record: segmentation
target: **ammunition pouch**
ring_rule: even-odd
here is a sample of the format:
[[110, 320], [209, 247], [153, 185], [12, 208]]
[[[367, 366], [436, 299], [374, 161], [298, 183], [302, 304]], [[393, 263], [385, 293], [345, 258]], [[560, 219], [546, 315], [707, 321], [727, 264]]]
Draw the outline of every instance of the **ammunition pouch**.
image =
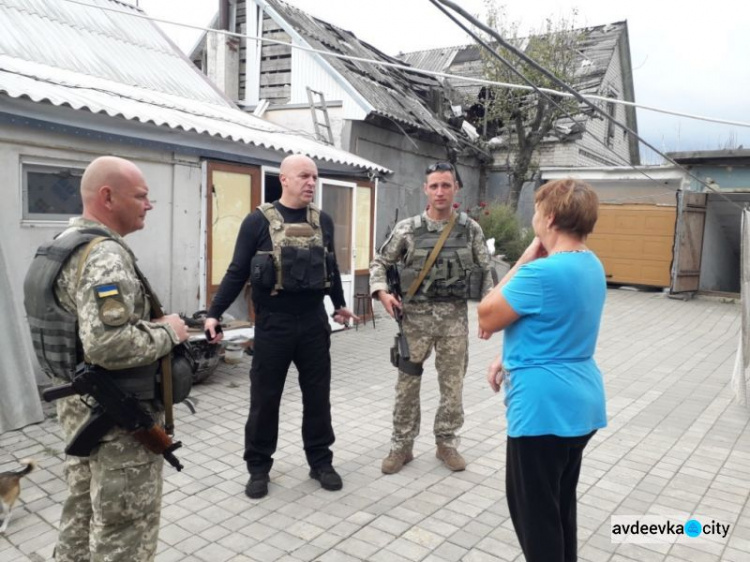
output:
[[[151, 401], [155, 400], [161, 402], [162, 398], [161, 383], [162, 379], [161, 366], [161, 360], [149, 365], [115, 370], [110, 370], [97, 366], [85, 366], [107, 374], [123, 393], [144, 401]], [[173, 403], [179, 403], [183, 401], [189, 396], [192, 386], [194, 376], [198, 366], [189, 343], [185, 342], [175, 347], [172, 352], [172, 373]]]
[[409, 375], [416, 376], [421, 376], [423, 373], [423, 364], [410, 361], [405, 359], [401, 356], [399, 344], [399, 336], [396, 336], [393, 345], [390, 349], [391, 364], [402, 372]]
[[107, 374], [121, 391], [127, 395], [131, 395], [140, 400], [150, 401], [158, 398], [156, 384], [160, 363], [155, 362], [149, 365], [115, 370], [109, 370], [99, 366], [87, 366], [86, 368], [94, 369], [94, 372], [100, 371]]
[[250, 278], [251, 286], [263, 289], [270, 290], [274, 287], [276, 280], [276, 276], [273, 255], [269, 253], [257, 253], [251, 260], [251, 269]]
[[467, 290], [467, 299], [472, 300], [481, 300], [482, 296], [482, 290], [485, 272], [480, 266], [474, 266], [468, 271]]
[[281, 248], [281, 278], [280, 282], [282, 290], [293, 292], [312, 290], [325, 290], [327, 283], [325, 247], [319, 246], [312, 246], [308, 248], [286, 246]]

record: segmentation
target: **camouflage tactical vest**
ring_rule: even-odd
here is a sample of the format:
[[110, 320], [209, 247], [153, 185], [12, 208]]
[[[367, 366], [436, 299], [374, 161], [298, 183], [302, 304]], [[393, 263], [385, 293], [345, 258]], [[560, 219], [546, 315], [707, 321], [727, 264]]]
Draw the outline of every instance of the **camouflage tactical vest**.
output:
[[[251, 268], [251, 283], [272, 290], [271, 294], [275, 296], [280, 290], [294, 292], [313, 290], [327, 290], [330, 286], [330, 278], [333, 272], [334, 256], [326, 250], [320, 220], [320, 210], [313, 204], [308, 205], [306, 223], [285, 223], [281, 213], [270, 203], [264, 203], [259, 208], [269, 223], [269, 234], [274, 248], [270, 251], [258, 251]], [[273, 263], [273, 280], [268, 274], [264, 275], [263, 269], [270, 271], [270, 264], [262, 261], [271, 258]]]
[[[474, 260], [472, 248], [469, 238], [468, 216], [462, 212], [458, 216], [451, 232], [445, 241], [435, 261], [415, 294], [408, 301], [414, 302], [463, 300], [481, 298], [483, 270]], [[409, 261], [400, 268], [401, 285], [404, 290], [408, 289], [419, 274], [441, 235], [441, 231], [429, 231], [420, 214], [412, 218], [414, 248]]]

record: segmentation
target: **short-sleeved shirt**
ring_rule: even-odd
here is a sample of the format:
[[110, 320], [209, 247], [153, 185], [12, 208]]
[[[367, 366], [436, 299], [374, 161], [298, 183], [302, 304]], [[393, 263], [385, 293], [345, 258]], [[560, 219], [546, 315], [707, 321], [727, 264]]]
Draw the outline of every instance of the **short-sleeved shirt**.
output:
[[552, 435], [563, 437], [581, 436], [606, 426], [606, 407], [602, 375], [594, 360], [594, 355], [606, 293], [606, 282], [602, 264], [592, 252], [560, 252], [524, 265], [502, 289], [502, 295], [520, 318], [504, 330], [503, 365], [509, 374], [504, 385], [509, 437]]

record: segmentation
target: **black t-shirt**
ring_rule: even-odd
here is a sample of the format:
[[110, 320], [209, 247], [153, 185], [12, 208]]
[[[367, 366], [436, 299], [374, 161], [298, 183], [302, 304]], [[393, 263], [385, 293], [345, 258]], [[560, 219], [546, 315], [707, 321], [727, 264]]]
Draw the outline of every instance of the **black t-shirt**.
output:
[[[208, 317], [218, 318], [234, 301], [249, 279], [252, 259], [258, 251], [271, 251], [273, 247], [269, 231], [269, 223], [259, 208], [244, 219], [239, 232], [232, 260], [208, 311]], [[280, 291], [272, 297], [270, 291], [252, 287], [252, 297], [256, 312], [267, 311], [301, 314], [313, 310], [319, 306], [327, 292], [321, 290], [293, 292]], [[286, 223], [301, 223], [307, 221], [307, 208], [293, 209], [283, 206], [278, 200], [273, 203]], [[335, 310], [346, 306], [337, 263], [333, 272], [330, 294]], [[321, 212], [320, 221], [326, 248], [329, 252], [334, 253], [334, 227], [332, 219], [328, 214]]]

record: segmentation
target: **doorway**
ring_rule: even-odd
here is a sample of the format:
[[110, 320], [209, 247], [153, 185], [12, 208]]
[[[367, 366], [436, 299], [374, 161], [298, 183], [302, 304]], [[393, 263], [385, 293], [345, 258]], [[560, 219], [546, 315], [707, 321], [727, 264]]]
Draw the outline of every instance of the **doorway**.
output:
[[[356, 210], [356, 183], [320, 178], [316, 199], [321, 209], [331, 216], [334, 224], [334, 248], [343, 287], [344, 297], [348, 307], [352, 305], [354, 292], [355, 250], [355, 227], [357, 223]], [[330, 314], [333, 310], [332, 305], [327, 298], [326, 307]], [[341, 325], [331, 324], [334, 329]]]
[[673, 271], [672, 292], [676, 293], [688, 291], [693, 292], [723, 293], [736, 294], [740, 292], [741, 221], [742, 207], [750, 203], [750, 193], [731, 193], [679, 192], [678, 197], [678, 214]]
[[[208, 188], [207, 193], [207, 239], [206, 284], [207, 306], [210, 304], [231, 262], [238, 234], [243, 221], [260, 203], [260, 169], [256, 167], [214, 162], [209, 162], [207, 169]], [[242, 306], [233, 305], [229, 313], [243, 319], [249, 316], [248, 296], [246, 288], [245, 294], [239, 296], [243, 301]]]

